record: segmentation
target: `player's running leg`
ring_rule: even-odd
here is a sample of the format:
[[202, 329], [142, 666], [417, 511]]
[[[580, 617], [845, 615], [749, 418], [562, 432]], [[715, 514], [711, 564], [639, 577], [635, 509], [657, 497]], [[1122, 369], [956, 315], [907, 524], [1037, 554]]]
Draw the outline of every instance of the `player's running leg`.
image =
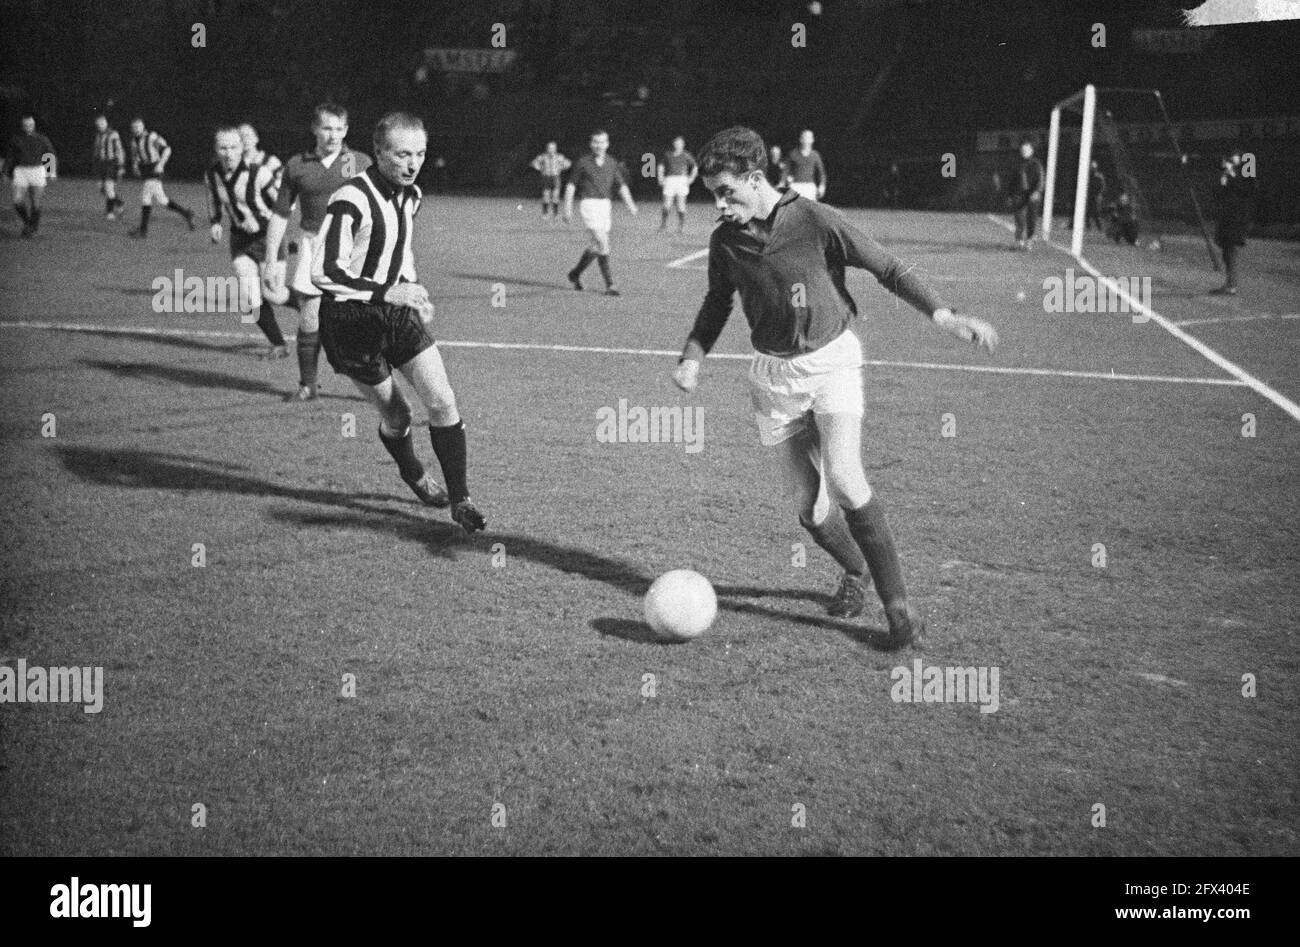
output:
[[470, 533], [484, 529], [487, 523], [470, 498], [467, 482], [467, 444], [464, 424], [459, 414], [455, 397], [439, 349], [434, 344], [397, 368], [411, 384], [428, 412], [430, 440], [442, 470], [450, 497], [452, 519]]
[[380, 412], [379, 437], [386, 450], [397, 464], [401, 478], [425, 505], [444, 508], [448, 505], [448, 494], [425, 469], [415, 453], [411, 428], [412, 416], [410, 405], [390, 375], [374, 386], [352, 378], [353, 384]]
[[269, 350], [261, 355], [263, 359], [277, 360], [288, 356], [287, 344], [277, 322], [272, 304], [263, 298], [261, 292], [261, 281], [258, 266], [254, 259], [243, 253], [233, 259], [232, 263], [240, 288], [240, 303], [241, 311], [258, 312], [257, 325], [263, 332], [271, 346]]
[[32, 235], [32, 224], [28, 204], [28, 185], [24, 182], [20, 182], [19, 177], [15, 174], [12, 187], [13, 202], [14, 210], [23, 223], [22, 236], [26, 237]]

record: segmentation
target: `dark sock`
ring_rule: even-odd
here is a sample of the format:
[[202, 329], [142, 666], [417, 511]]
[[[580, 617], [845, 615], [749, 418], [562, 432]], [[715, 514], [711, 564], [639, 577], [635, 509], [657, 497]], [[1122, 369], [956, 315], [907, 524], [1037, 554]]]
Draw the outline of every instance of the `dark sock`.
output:
[[668, 208], [663, 208], [661, 211], [661, 220], [660, 229], [665, 228], [668, 220], [670, 212]]
[[173, 200], [169, 200], [167, 204], [168, 208], [182, 216], [189, 217], [190, 213], [189, 209], [179, 204]]
[[114, 207], [115, 201], [111, 198], [106, 198], [105, 209], [105, 213], [112, 213]]
[[444, 426], [429, 425], [431, 443], [440, 465], [446, 482], [451, 502], [456, 503], [469, 497], [467, 482], [467, 444], [463, 420], [452, 425]]
[[608, 254], [599, 254], [597, 258], [599, 269], [607, 287], [612, 287], [613, 283]]
[[30, 225], [30, 217], [26, 206], [15, 203], [14, 205], [14, 209], [25, 225]]
[[299, 331], [297, 338], [297, 356], [300, 369], [300, 386], [313, 386], [317, 384], [319, 355], [321, 347], [319, 332], [310, 332]]
[[1237, 271], [1236, 266], [1238, 251], [1237, 247], [1233, 246], [1225, 248], [1223, 252], [1226, 273], [1225, 286], [1234, 288], [1237, 284]]
[[263, 301], [260, 308], [260, 314], [257, 323], [273, 346], [285, 346], [285, 341], [275, 317], [273, 306], [268, 301]]
[[848, 527], [841, 509], [835, 505], [821, 524], [813, 525], [801, 515], [800, 523], [823, 549], [848, 573], [861, 579], [866, 575], [868, 566], [858, 545]]
[[888, 613], [905, 602], [907, 595], [900, 562], [894, 546], [893, 538], [880, 501], [873, 496], [869, 502], [857, 509], [845, 511], [845, 520], [850, 531], [865, 557], [878, 594]]
[[409, 485], [417, 482], [425, 475], [425, 470], [414, 451], [412, 432], [409, 425], [403, 435], [395, 436], [386, 434], [381, 423], [379, 430], [379, 436], [385, 448], [397, 464], [401, 477]]
[[596, 256], [590, 249], [585, 249], [572, 273], [576, 276], [580, 276]]
[[33, 230], [37, 229], [39, 226], [42, 213], [41, 209], [34, 209], [30, 212], [31, 226]]
[[684, 229], [684, 225], [686, 220], [686, 214], [682, 211], [678, 211], [678, 216], [679, 230]]
[[152, 209], [152, 205], [146, 205], [142, 207], [141, 214], [141, 220], [139, 228], [141, 232], [147, 232]]

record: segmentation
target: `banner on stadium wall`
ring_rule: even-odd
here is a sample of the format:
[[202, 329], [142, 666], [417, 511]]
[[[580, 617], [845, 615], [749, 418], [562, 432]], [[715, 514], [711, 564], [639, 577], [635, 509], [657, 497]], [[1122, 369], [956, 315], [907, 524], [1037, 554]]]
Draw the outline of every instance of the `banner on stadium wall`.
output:
[[1132, 45], [1135, 50], [1155, 54], [1189, 54], [1201, 52], [1217, 32], [1213, 29], [1134, 29], [1131, 34]]
[[501, 73], [510, 69], [516, 59], [517, 51], [512, 49], [442, 48], [426, 48], [424, 52], [425, 66], [447, 72], [472, 73]]
[[[1300, 116], [1233, 120], [1209, 120], [1179, 123], [1175, 125], [1180, 143], [1200, 141], [1229, 141], [1296, 138], [1300, 137]], [[976, 151], [981, 152], [1014, 151], [1025, 138], [1046, 146], [1048, 131], [1045, 127], [1021, 129], [977, 132]], [[1163, 123], [1143, 122], [1139, 123], [1117, 123], [1116, 127], [1124, 143], [1154, 143], [1167, 140], [1167, 132]], [[1077, 125], [1062, 124], [1061, 139], [1063, 143], [1078, 144], [1081, 131]]]

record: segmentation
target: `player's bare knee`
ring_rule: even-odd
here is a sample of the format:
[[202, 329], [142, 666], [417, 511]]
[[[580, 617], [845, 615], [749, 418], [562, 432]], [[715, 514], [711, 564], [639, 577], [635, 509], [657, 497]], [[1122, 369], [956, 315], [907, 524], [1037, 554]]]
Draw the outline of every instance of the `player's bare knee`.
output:
[[828, 493], [836, 504], [846, 509], [855, 509], [869, 502], [872, 494], [871, 488], [863, 472], [859, 470], [838, 468], [833, 466], [826, 471], [826, 484]]

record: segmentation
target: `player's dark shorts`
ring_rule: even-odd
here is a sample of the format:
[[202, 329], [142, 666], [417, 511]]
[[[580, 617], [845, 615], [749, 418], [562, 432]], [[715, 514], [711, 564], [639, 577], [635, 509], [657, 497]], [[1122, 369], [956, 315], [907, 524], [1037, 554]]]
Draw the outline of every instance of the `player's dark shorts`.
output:
[[561, 183], [561, 179], [559, 175], [542, 175], [542, 186], [544, 190], [559, 190]]
[[[232, 226], [230, 237], [230, 251], [232, 260], [242, 255], [247, 256], [260, 265], [265, 260], [266, 252], [266, 232], [250, 233]], [[287, 249], [283, 240], [276, 259], [281, 260], [286, 259]]]
[[319, 314], [319, 337], [328, 361], [335, 371], [368, 385], [377, 385], [390, 377], [392, 367], [401, 366], [435, 344], [426, 325], [415, 308], [390, 304], [337, 300], [327, 293], [323, 296]]

